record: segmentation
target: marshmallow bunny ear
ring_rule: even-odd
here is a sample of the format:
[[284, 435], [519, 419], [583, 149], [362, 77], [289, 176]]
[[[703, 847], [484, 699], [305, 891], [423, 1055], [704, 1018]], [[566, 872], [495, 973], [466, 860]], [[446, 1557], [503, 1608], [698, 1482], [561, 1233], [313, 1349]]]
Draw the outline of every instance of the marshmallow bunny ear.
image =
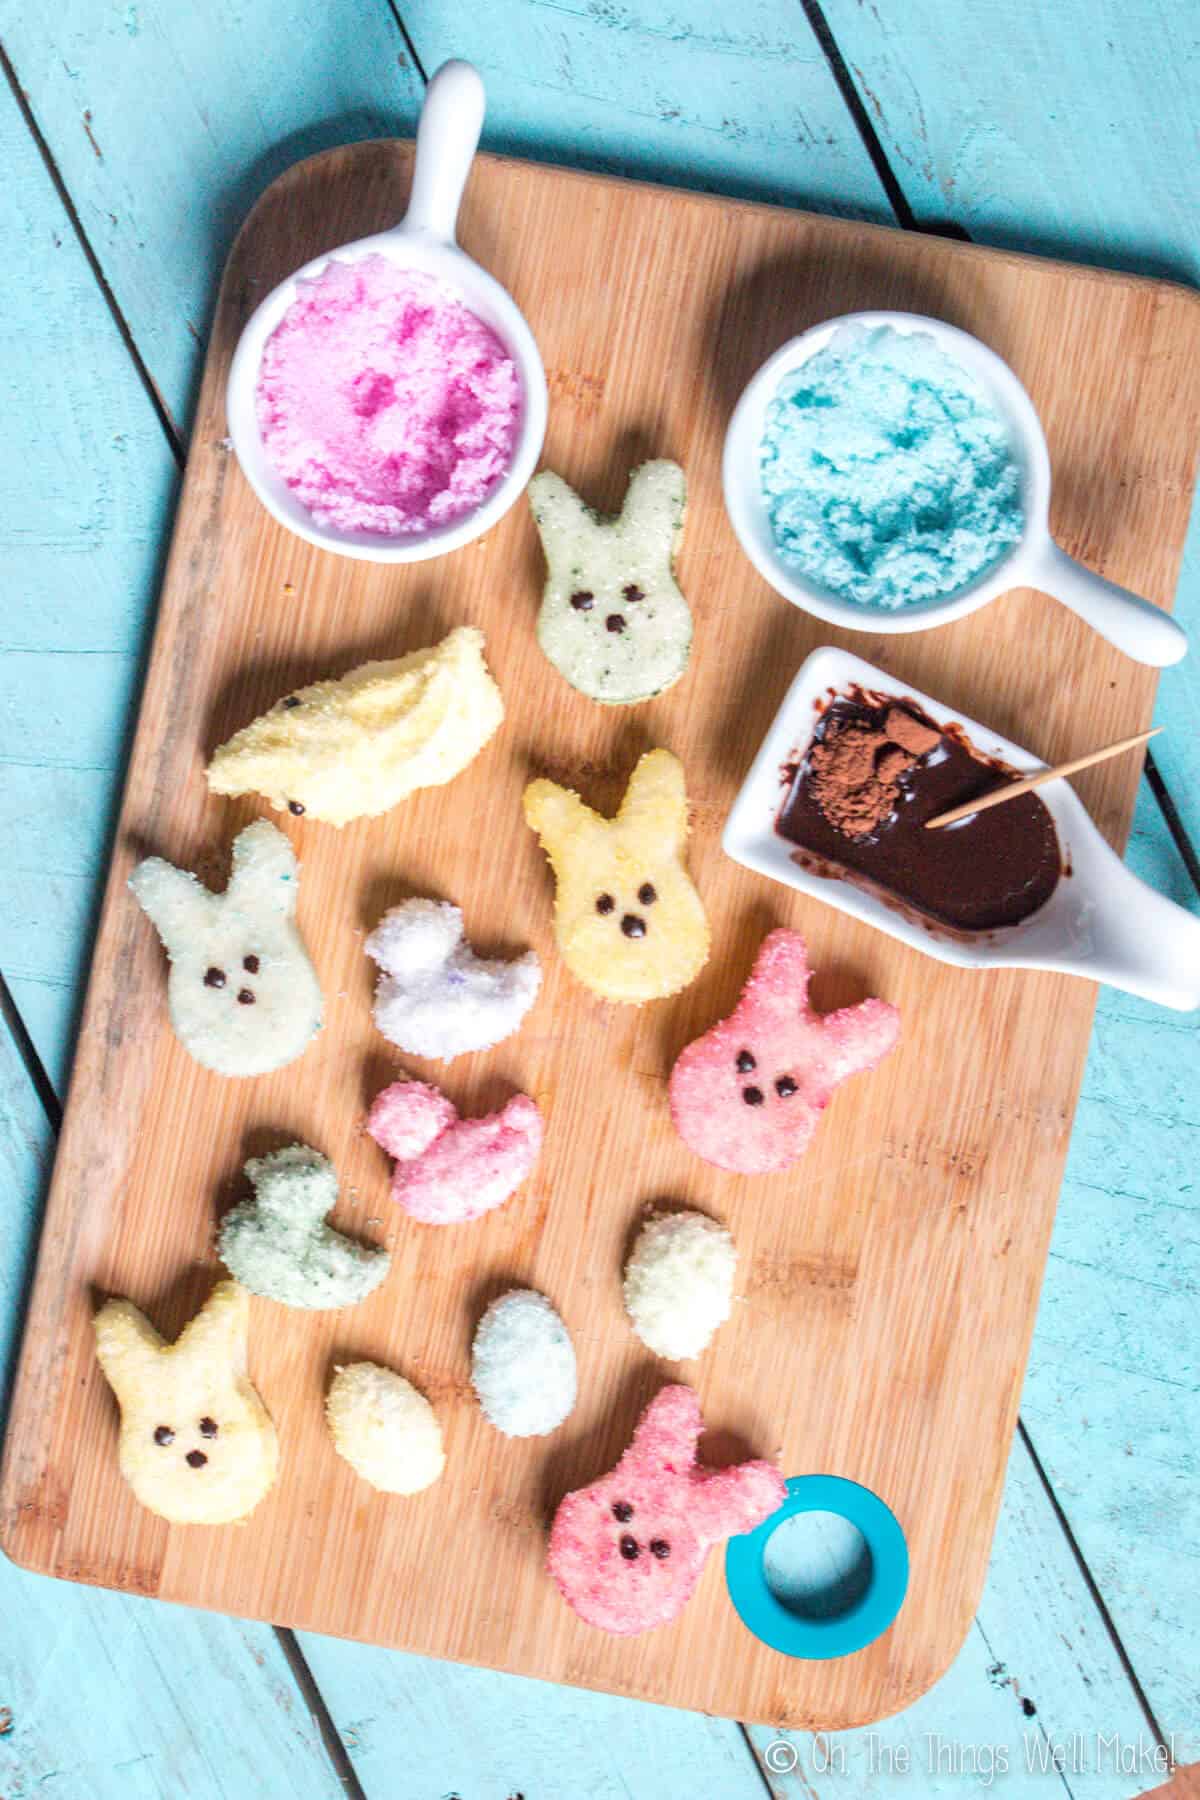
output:
[[523, 802], [526, 821], [538, 834], [544, 849], [551, 854], [568, 840], [582, 836], [596, 821], [596, 816], [575, 792], [545, 778], [532, 781], [525, 789]]
[[895, 1047], [900, 1035], [900, 1014], [889, 1002], [872, 998], [825, 1016], [822, 1022], [822, 1046], [825, 1053], [824, 1071], [829, 1081], [836, 1082], [858, 1072], [872, 1069]]
[[669, 573], [672, 552], [682, 531], [686, 506], [686, 479], [683, 469], [676, 463], [663, 459], [645, 463], [632, 473], [621, 513], [621, 524], [626, 535], [636, 533], [641, 542], [660, 545], [663, 563]]
[[202, 915], [212, 897], [191, 872], [179, 870], [160, 857], [151, 857], [141, 862], [130, 875], [128, 885], [136, 900], [155, 926], [168, 953], [172, 955], [195, 935], [198, 915]]
[[804, 1008], [811, 974], [805, 940], [799, 932], [786, 928], [779, 928], [772, 931], [763, 939], [755, 959], [752, 976], [755, 981], [776, 990], [781, 988], [786, 990], [789, 1001], [794, 1001], [793, 1011]]
[[565, 536], [577, 541], [581, 533], [585, 535], [598, 528], [595, 514], [561, 476], [548, 470], [539, 474], [530, 482], [527, 490], [534, 519], [541, 537], [548, 563], [553, 563], [552, 551], [561, 550]]
[[698, 1528], [704, 1536], [714, 1541], [752, 1530], [780, 1506], [786, 1496], [786, 1483], [777, 1469], [768, 1462], [757, 1460], [731, 1466], [710, 1476], [693, 1489], [692, 1502], [695, 1508]]
[[641, 838], [659, 854], [682, 850], [687, 834], [687, 801], [683, 766], [677, 757], [663, 749], [656, 749], [642, 755], [632, 774], [618, 814], [618, 823], [628, 832]]
[[299, 868], [295, 852], [282, 832], [267, 819], [257, 819], [233, 839], [233, 870], [225, 898], [250, 912], [269, 912], [295, 913], [299, 888]]
[[694, 1462], [696, 1444], [704, 1427], [698, 1398], [691, 1388], [681, 1385], [673, 1385], [662, 1388], [642, 1414], [626, 1457], [683, 1475]]
[[225, 1367], [231, 1372], [242, 1373], [245, 1368], [249, 1321], [249, 1292], [236, 1281], [225, 1279], [216, 1285], [204, 1306], [187, 1325], [177, 1341], [175, 1349], [211, 1369]]
[[94, 1317], [97, 1357], [103, 1371], [119, 1400], [152, 1378], [158, 1367], [164, 1341], [144, 1314], [130, 1300], [115, 1298], [107, 1301]]

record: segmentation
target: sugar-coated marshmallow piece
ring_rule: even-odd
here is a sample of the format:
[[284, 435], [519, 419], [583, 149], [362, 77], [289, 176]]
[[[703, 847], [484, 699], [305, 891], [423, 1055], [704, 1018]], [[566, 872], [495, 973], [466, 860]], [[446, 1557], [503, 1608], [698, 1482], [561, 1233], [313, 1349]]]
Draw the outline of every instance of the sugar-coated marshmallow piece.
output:
[[396, 1159], [391, 1186], [392, 1199], [414, 1218], [436, 1225], [470, 1221], [503, 1204], [530, 1173], [541, 1147], [544, 1126], [537, 1106], [527, 1095], [517, 1094], [499, 1112], [477, 1119], [461, 1119], [451, 1101], [432, 1084], [400, 1080], [379, 1093], [365, 1122], [368, 1133]]
[[721, 1169], [750, 1174], [783, 1169], [803, 1155], [837, 1084], [854, 1074], [872, 1069], [896, 1046], [901, 1016], [892, 1004], [873, 998], [822, 1017], [813, 1012], [806, 999], [810, 977], [805, 941], [798, 932], [785, 928], [772, 931], [762, 942], [751, 976], [733, 1013], [686, 1047], [674, 1065], [669, 1085], [670, 1111], [678, 1133], [696, 1154]]
[[532, 950], [512, 960], [480, 958], [465, 938], [461, 910], [451, 903], [416, 897], [390, 909], [364, 943], [365, 952], [380, 966], [373, 1015], [380, 1032], [407, 1054], [449, 1061], [465, 1053], [495, 1046], [517, 1030], [536, 997], [541, 981], [540, 963]]
[[565, 1600], [587, 1623], [616, 1634], [635, 1634], [672, 1620], [681, 1611], [700, 1578], [709, 1549], [730, 1535], [752, 1530], [781, 1505], [787, 1492], [784, 1478], [770, 1462], [755, 1460], [717, 1470], [699, 1467], [695, 1449], [703, 1426], [698, 1398], [686, 1385], [663, 1387], [642, 1415], [632, 1442], [613, 1471], [561, 1500], [552, 1524], [547, 1565]]

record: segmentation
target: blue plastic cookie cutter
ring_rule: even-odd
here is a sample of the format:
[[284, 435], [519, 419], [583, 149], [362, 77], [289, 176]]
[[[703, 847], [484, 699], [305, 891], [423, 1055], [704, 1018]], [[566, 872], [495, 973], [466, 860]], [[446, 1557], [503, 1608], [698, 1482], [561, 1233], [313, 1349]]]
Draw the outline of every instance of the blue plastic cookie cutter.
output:
[[[730, 1598], [742, 1622], [759, 1639], [783, 1654], [809, 1660], [826, 1660], [851, 1654], [870, 1644], [889, 1627], [900, 1611], [908, 1586], [909, 1560], [904, 1532], [894, 1514], [874, 1492], [848, 1479], [830, 1475], [805, 1475], [787, 1480], [788, 1497], [780, 1508], [752, 1532], [729, 1539], [726, 1551], [726, 1579]], [[769, 1538], [786, 1520], [798, 1514], [821, 1511], [837, 1514], [861, 1531], [872, 1563], [864, 1593], [845, 1610], [831, 1617], [806, 1617], [786, 1606], [771, 1592], [764, 1575], [764, 1555]]]

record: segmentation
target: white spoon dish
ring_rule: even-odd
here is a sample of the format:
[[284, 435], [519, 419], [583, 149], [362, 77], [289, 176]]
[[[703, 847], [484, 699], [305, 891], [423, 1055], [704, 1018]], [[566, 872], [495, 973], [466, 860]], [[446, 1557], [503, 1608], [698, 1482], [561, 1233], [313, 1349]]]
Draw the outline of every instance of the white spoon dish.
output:
[[[525, 488], [538, 462], [546, 426], [547, 390], [542, 360], [529, 326], [506, 289], [458, 247], [455, 236], [458, 210], [483, 123], [485, 96], [480, 74], [468, 62], [450, 61], [430, 80], [418, 129], [409, 209], [398, 226], [341, 247], [308, 263], [273, 290], [244, 326], [231, 365], [226, 398], [229, 434], [242, 469], [263, 504], [281, 524], [310, 543], [346, 556], [386, 563], [412, 563], [436, 557], [478, 538], [507, 512]], [[432, 276], [495, 333], [515, 364], [521, 391], [521, 412], [509, 467], [476, 508], [445, 526], [410, 536], [387, 536], [366, 531], [340, 530], [318, 522], [277, 471], [263, 443], [255, 403], [264, 348], [297, 296], [298, 284], [318, 277], [332, 261], [352, 263], [380, 255], [404, 270]]]
[[[796, 605], [828, 623], [851, 630], [893, 634], [918, 631], [963, 618], [1006, 591], [1025, 585], [1048, 593], [1075, 612], [1118, 649], [1145, 665], [1168, 666], [1185, 656], [1188, 641], [1181, 627], [1157, 606], [1094, 573], [1065, 553], [1051, 538], [1048, 521], [1051, 480], [1049, 453], [1041, 424], [1030, 397], [1008, 364], [978, 339], [935, 318], [901, 312], [865, 311], [825, 321], [785, 344], [757, 371], [740, 398], [728, 426], [723, 455], [723, 485], [727, 513], [744, 551], [767, 582]], [[892, 609], [849, 601], [807, 580], [777, 547], [762, 489], [761, 448], [769, 408], [785, 378], [827, 345], [844, 326], [888, 327], [901, 334], [926, 334], [948, 358], [972, 375], [1005, 421], [1020, 473], [1024, 530], [1007, 551], [972, 581], [945, 596]]]
[[776, 821], [788, 790], [789, 772], [810, 741], [820, 713], [832, 697], [856, 690], [912, 701], [937, 724], [956, 723], [976, 750], [1026, 774], [1047, 766], [995, 732], [848, 652], [826, 646], [813, 652], [798, 672], [730, 812], [721, 841], [727, 854], [740, 864], [832, 906], [941, 961], [966, 969], [1025, 968], [1058, 971], [1096, 980], [1182, 1012], [1200, 1006], [1200, 919], [1154, 891], [1131, 873], [1102, 838], [1072, 788], [1061, 778], [1037, 790], [1053, 819], [1066, 869], [1045, 904], [1018, 924], [969, 934], [945, 932], [931, 921], [912, 917], [847, 878], [813, 873], [795, 860], [796, 845], [776, 831]]

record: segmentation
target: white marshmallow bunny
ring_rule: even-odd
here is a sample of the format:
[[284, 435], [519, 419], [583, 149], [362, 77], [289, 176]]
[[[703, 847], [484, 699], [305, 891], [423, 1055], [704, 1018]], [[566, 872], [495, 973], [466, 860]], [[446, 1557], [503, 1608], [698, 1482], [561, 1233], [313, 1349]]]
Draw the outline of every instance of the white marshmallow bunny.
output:
[[318, 980], [295, 924], [299, 867], [287, 837], [269, 822], [260, 819], [244, 829], [233, 843], [231, 879], [224, 894], [211, 893], [194, 875], [154, 856], [140, 863], [128, 881], [136, 900], [156, 926], [169, 957], [168, 1004], [172, 1027], [183, 1045], [202, 1066], [226, 1076], [253, 1076], [276, 1070], [297, 1059], [322, 1023], [322, 998]]

